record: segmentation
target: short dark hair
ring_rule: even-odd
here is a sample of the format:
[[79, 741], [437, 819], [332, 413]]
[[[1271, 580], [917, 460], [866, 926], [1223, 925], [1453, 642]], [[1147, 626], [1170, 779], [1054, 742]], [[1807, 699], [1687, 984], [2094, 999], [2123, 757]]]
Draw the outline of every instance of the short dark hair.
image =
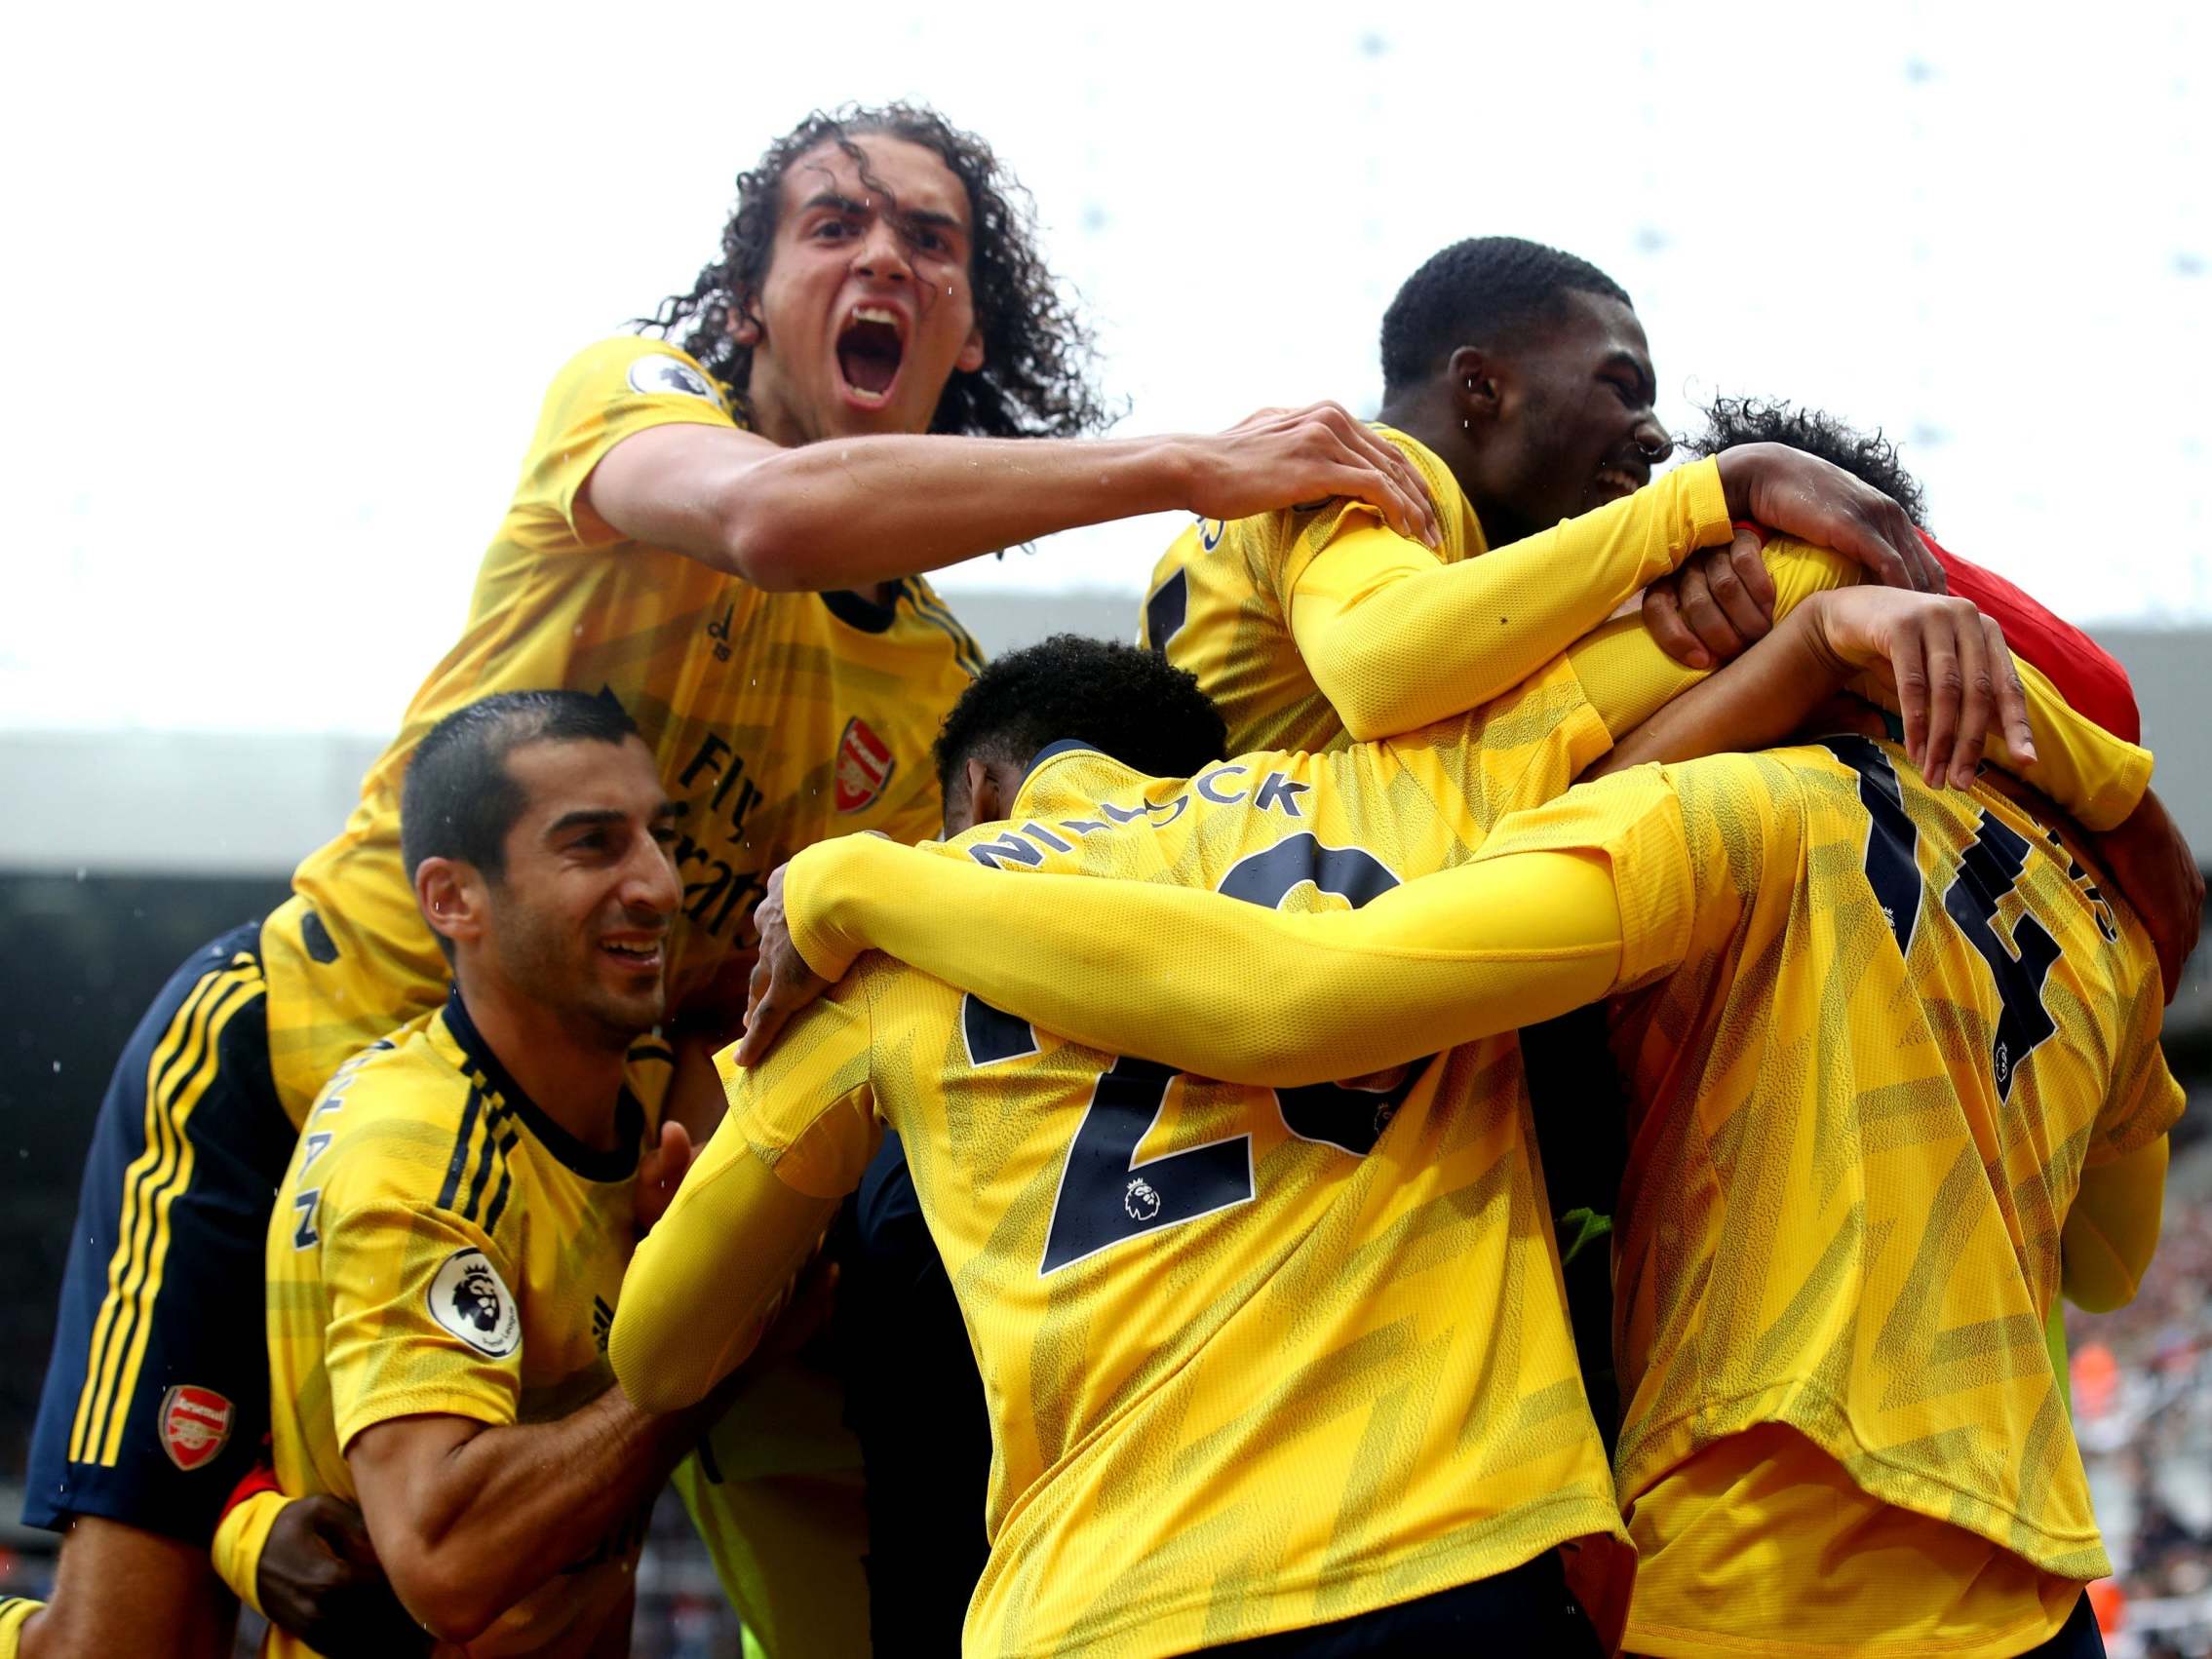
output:
[[1706, 457], [1742, 444], [1766, 442], [1776, 443], [1823, 458], [1889, 497], [1902, 509], [1916, 527], [1925, 528], [1923, 486], [1902, 466], [1897, 445], [1877, 427], [1871, 433], [1859, 431], [1833, 415], [1783, 401], [1717, 396], [1705, 410], [1707, 425], [1703, 433], [1683, 443], [1688, 453]]
[[407, 764], [402, 793], [400, 848], [410, 884], [424, 859], [438, 857], [469, 863], [495, 884], [504, 874], [504, 841], [525, 807], [525, 794], [507, 770], [506, 758], [515, 749], [536, 741], [590, 741], [618, 745], [639, 733], [630, 716], [612, 697], [570, 690], [526, 690], [492, 694], [447, 714], [421, 739]]
[[1222, 715], [1189, 672], [1175, 667], [1155, 651], [1070, 634], [1061, 634], [990, 661], [949, 711], [936, 742], [934, 757], [941, 786], [948, 794], [970, 757], [1025, 763], [1056, 740], [1073, 739], [1151, 777], [1184, 778], [1224, 757], [1227, 732]]
[[982, 368], [951, 374], [929, 428], [934, 433], [993, 437], [1071, 437], [1103, 428], [1112, 418], [1093, 380], [1095, 340], [1044, 262], [1027, 193], [982, 138], [955, 128], [933, 109], [897, 102], [877, 107], [850, 105], [813, 113], [772, 143], [754, 168], [738, 174], [736, 206], [722, 232], [719, 257], [703, 268], [690, 291], [671, 296], [638, 326], [668, 337], [685, 328], [682, 346], [744, 405], [755, 348], [735, 340], [731, 324], [757, 304], [770, 265], [785, 175], [796, 158], [826, 142], [834, 143], [857, 165], [869, 189], [895, 210], [897, 197], [871, 174], [857, 137], [880, 134], [935, 152], [965, 188], [973, 226], [971, 276], [977, 324], [987, 351]]
[[1587, 292], [1633, 306], [1620, 285], [1586, 260], [1548, 246], [1513, 237], [1494, 236], [1466, 239], [1432, 254], [1403, 285], [1384, 315], [1379, 335], [1385, 399], [1440, 371], [1452, 352], [1464, 345], [1505, 343], [1525, 337], [1531, 324], [1556, 314], [1568, 292]]

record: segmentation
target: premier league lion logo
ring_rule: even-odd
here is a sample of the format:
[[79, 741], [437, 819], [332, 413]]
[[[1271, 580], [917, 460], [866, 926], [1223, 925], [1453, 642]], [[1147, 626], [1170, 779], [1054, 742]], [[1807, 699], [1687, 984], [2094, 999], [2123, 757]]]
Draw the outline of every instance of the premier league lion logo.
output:
[[516, 1301], [485, 1252], [471, 1248], [455, 1252], [440, 1266], [428, 1290], [429, 1312], [443, 1329], [488, 1357], [500, 1358], [514, 1352], [521, 1342], [521, 1324]]
[[497, 1279], [486, 1266], [465, 1272], [453, 1292], [453, 1302], [456, 1312], [481, 1331], [488, 1333], [496, 1330], [500, 1322], [503, 1302]]

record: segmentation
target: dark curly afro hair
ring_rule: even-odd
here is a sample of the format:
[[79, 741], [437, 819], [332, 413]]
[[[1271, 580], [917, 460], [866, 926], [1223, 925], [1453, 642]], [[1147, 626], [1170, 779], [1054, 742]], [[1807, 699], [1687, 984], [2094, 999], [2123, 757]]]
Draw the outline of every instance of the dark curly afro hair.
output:
[[1189, 672], [1173, 667], [1160, 652], [1071, 634], [1061, 634], [992, 660], [951, 709], [935, 744], [934, 758], [941, 786], [950, 795], [955, 779], [971, 756], [1026, 764], [1044, 747], [1063, 739], [1078, 741], [1148, 776], [1182, 779], [1223, 757], [1227, 741], [1224, 718]]
[[1784, 401], [1717, 396], [1705, 411], [1707, 426], [1703, 434], [1684, 441], [1683, 447], [1693, 456], [1711, 456], [1737, 445], [1766, 442], [1778, 443], [1828, 461], [1894, 500], [1917, 527], [1925, 529], [1923, 486], [1901, 465], [1897, 444], [1885, 438], [1880, 428], [1864, 434], [1832, 415]]
[[785, 174], [796, 159], [824, 143], [836, 143], [858, 166], [869, 188], [894, 204], [896, 197], [872, 175], [857, 137], [880, 134], [915, 143], [936, 153], [966, 188], [974, 229], [971, 272], [977, 320], [988, 353], [980, 371], [954, 372], [935, 410], [931, 432], [991, 437], [1070, 437], [1101, 429], [1110, 418], [1094, 382], [1095, 340], [1042, 261], [1029, 198], [986, 143], [925, 107], [897, 103], [814, 112], [770, 145], [756, 167], [737, 175], [737, 205], [722, 233], [720, 257], [704, 268], [691, 290], [665, 299], [655, 315], [635, 325], [669, 338], [683, 329], [681, 345], [744, 403], [754, 350], [733, 338], [731, 321], [757, 304], [769, 266]]

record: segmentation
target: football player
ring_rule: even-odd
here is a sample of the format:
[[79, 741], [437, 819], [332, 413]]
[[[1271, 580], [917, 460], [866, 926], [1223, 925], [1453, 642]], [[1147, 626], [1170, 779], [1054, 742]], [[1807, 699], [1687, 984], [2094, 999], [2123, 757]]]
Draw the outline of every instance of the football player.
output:
[[[1514, 237], [1460, 241], [1432, 256], [1400, 289], [1381, 324], [1383, 405], [1375, 429], [1416, 465], [1438, 509], [1442, 542], [1423, 547], [1355, 501], [1232, 520], [1201, 519], [1161, 559], [1142, 619], [1142, 639], [1195, 674], [1228, 717], [1232, 749], [1307, 749], [1402, 733], [1467, 709], [1513, 686], [1698, 548], [1730, 541], [1730, 519], [1750, 519], [1845, 554], [1885, 581], [1940, 589], [1940, 574], [1896, 505], [1855, 481], [1803, 464], [1785, 475], [1714, 478], [1683, 468], [1643, 491], [1673, 444], [1652, 409], [1657, 384], [1643, 328], [1620, 286], [1584, 259]], [[1692, 667], [1711, 662], [1691, 640], [1681, 652]]]
[[[688, 1147], [675, 1130], [672, 1170], [641, 1167], [646, 1114], [623, 1082], [628, 1048], [664, 1014], [665, 950], [681, 893], [671, 859], [678, 810], [630, 716], [607, 699], [567, 691], [499, 693], [446, 715], [417, 745], [404, 783], [402, 852], [424, 914], [452, 965], [447, 1002], [345, 1061], [312, 1107], [266, 1232], [267, 1312], [275, 1473], [283, 1494], [330, 1494], [357, 1504], [399, 1601], [437, 1641], [511, 1653], [626, 1651], [637, 1558], [653, 1494], [701, 1429], [704, 1409], [656, 1419], [635, 1409], [611, 1381], [602, 1347], [634, 1239], [671, 1188]], [[306, 1656], [307, 1642], [273, 1625], [263, 1653]], [[370, 1633], [345, 1633], [358, 1652]]]
[[189, 1657], [222, 1652], [233, 1613], [205, 1554], [220, 1509], [257, 1444], [268, 1412], [259, 1308], [236, 1288], [258, 1277], [266, 1209], [312, 1098], [344, 1059], [444, 999], [447, 969], [408, 887], [398, 835], [400, 783], [415, 744], [442, 716], [491, 690], [567, 687], [609, 697], [636, 720], [680, 816], [675, 852], [683, 896], [667, 944], [670, 1000], [704, 1014], [743, 992], [719, 972], [752, 942], [751, 911], [770, 868], [801, 845], [839, 829], [928, 833], [940, 811], [926, 742], [980, 657], [918, 572], [1078, 523], [1173, 507], [1232, 516], [1348, 490], [1413, 536], [1435, 533], [1418, 481], [1398, 453], [1334, 407], [1267, 412], [1220, 437], [1076, 441], [1101, 421], [1082, 331], [1044, 267], [1015, 187], [990, 146], [926, 110], [899, 106], [808, 117], [742, 176], [719, 257], [657, 316], [663, 340], [627, 336], [588, 347], [555, 376], [509, 505], [478, 572], [466, 629], [417, 693], [342, 833], [301, 865], [286, 906], [215, 942], [182, 966], [145, 1015], [114, 1072], [95, 1129], [25, 1484], [28, 1524], [65, 1531], [52, 1607], [0, 1626], [0, 1645], [42, 1656], [167, 1649]]

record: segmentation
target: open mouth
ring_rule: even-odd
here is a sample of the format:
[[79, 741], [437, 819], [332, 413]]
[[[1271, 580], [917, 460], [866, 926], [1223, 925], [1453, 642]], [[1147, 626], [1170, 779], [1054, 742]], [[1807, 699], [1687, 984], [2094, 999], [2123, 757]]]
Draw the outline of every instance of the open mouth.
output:
[[1644, 485], [1645, 480], [1622, 468], [1608, 466], [1599, 469], [1593, 486], [1593, 493], [1603, 502], [1610, 502], [1633, 494]]
[[602, 951], [627, 970], [642, 973], [659, 971], [662, 965], [662, 943], [659, 938], [641, 941], [602, 940], [600, 946]]
[[860, 306], [851, 314], [836, 341], [836, 358], [846, 392], [854, 401], [870, 407], [886, 403], [899, 373], [904, 352], [903, 323], [897, 313], [881, 307]]

